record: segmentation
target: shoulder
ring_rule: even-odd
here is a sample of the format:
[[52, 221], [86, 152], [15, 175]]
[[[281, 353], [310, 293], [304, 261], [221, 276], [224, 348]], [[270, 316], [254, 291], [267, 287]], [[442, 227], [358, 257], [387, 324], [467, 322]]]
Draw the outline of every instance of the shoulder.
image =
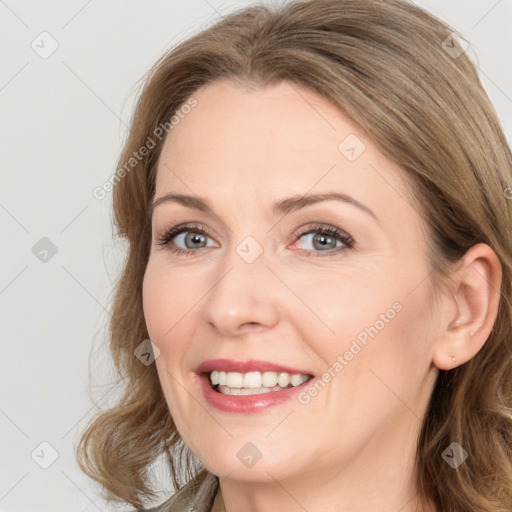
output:
[[138, 512], [210, 512], [219, 485], [218, 477], [206, 470], [203, 470], [192, 480], [174, 494], [165, 502], [158, 506], [150, 509], [139, 509]]

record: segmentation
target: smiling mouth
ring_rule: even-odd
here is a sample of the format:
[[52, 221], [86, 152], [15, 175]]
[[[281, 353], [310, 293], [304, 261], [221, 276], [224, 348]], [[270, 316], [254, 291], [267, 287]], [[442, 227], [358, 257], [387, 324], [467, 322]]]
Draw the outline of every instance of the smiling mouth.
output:
[[214, 391], [226, 395], [238, 395], [243, 396], [261, 394], [272, 392], [277, 392], [302, 385], [314, 377], [312, 375], [296, 373], [280, 372], [266, 371], [268, 372], [258, 372], [256, 371], [244, 373], [219, 371], [215, 370], [208, 373], [210, 384]]

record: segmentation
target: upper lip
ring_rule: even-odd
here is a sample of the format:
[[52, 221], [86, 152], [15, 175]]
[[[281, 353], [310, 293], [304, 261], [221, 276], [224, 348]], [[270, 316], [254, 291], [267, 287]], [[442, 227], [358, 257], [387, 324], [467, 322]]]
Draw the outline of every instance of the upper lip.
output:
[[215, 370], [220, 371], [245, 373], [255, 371], [264, 372], [268, 371], [281, 372], [286, 372], [292, 374], [312, 375], [310, 372], [262, 360], [253, 360], [239, 361], [228, 359], [212, 359], [203, 361], [195, 370], [199, 373], [209, 373]]

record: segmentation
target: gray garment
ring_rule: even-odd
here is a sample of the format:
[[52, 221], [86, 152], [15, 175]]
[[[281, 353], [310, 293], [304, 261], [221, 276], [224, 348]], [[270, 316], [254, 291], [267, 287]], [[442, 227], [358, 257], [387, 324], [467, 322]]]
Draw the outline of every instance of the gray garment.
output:
[[140, 509], [138, 512], [210, 512], [218, 489], [219, 483], [218, 477], [206, 470], [204, 470], [178, 491], [169, 499], [159, 506], [145, 510]]

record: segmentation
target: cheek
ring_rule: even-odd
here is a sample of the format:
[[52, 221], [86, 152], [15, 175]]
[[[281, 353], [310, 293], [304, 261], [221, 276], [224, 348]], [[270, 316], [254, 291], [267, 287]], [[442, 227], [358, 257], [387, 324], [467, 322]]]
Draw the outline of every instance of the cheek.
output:
[[351, 375], [350, 386], [354, 393], [353, 397], [371, 406], [383, 416], [389, 415], [389, 411], [408, 414], [412, 411], [421, 416], [427, 379], [431, 369], [431, 349], [434, 338], [429, 319], [429, 313], [426, 304], [426, 295], [419, 289], [409, 296], [407, 291], [401, 293], [397, 287], [383, 303], [383, 307], [374, 309], [373, 315], [356, 335], [346, 339], [346, 343], [355, 342], [363, 349], [353, 357], [353, 368], [347, 368], [346, 376]]
[[164, 291], [163, 280], [159, 278], [158, 273], [154, 271], [154, 267], [149, 263], [144, 276], [143, 285], [143, 306], [144, 316], [149, 335], [152, 341], [156, 343], [160, 347], [159, 341], [164, 331], [165, 316], [165, 312], [170, 304], [165, 304], [169, 297]]
[[147, 266], [143, 282], [143, 307], [145, 320], [150, 338], [159, 346], [160, 350], [164, 349], [164, 340], [175, 336], [177, 324], [187, 320], [187, 316], [193, 313], [193, 305], [197, 300], [197, 289], [184, 279], [179, 278], [184, 273], [172, 272], [159, 262], [154, 262], [150, 259]]
[[[165, 266], [150, 260], [147, 266], [143, 282], [143, 305], [145, 321], [150, 339], [160, 349], [160, 355], [155, 361], [161, 385], [172, 416], [179, 429], [185, 422], [185, 413], [190, 405], [189, 395], [183, 393], [182, 388], [176, 384], [176, 376], [183, 367], [188, 345], [185, 330], [190, 327], [186, 320], [192, 320], [193, 312], [189, 304], [192, 300], [192, 294], [187, 287], [181, 284], [176, 272], [169, 272]], [[182, 377], [178, 376], [178, 381], [182, 381]]]
[[[309, 333], [307, 339], [312, 341], [324, 355], [336, 355], [348, 349], [351, 341], [357, 339], [362, 346], [374, 335], [376, 330], [380, 333], [401, 314], [397, 310], [402, 309], [398, 299], [400, 295], [378, 274], [372, 269], [346, 265], [342, 272], [330, 270], [316, 273], [313, 277], [294, 279], [294, 291], [304, 304], [297, 305], [294, 313], [290, 307], [289, 311]], [[293, 276], [285, 276], [290, 281]]]
[[421, 279], [397, 272], [392, 276], [366, 269], [352, 269], [342, 275], [336, 274], [315, 277], [315, 285], [305, 282], [297, 283], [296, 294], [307, 299], [307, 305], [317, 318], [301, 309], [302, 313], [309, 321], [301, 320], [309, 343], [328, 365], [333, 365], [342, 355], [345, 374], [355, 372], [358, 380], [364, 373], [365, 385], [370, 381], [379, 381], [374, 375], [367, 375], [370, 368], [382, 372], [388, 383], [403, 387], [404, 382], [410, 382], [412, 378], [422, 379], [422, 372], [428, 371], [430, 363], [430, 349], [433, 337], [433, 332], [427, 306], [427, 286], [421, 286], [411, 291]]

